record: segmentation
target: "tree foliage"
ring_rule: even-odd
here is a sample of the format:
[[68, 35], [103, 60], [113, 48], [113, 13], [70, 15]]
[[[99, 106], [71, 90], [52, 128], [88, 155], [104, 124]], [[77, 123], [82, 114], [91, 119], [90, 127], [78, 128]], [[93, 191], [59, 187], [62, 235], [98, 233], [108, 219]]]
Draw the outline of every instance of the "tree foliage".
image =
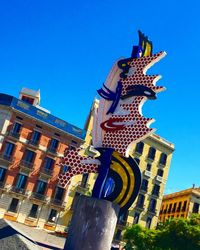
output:
[[139, 225], [134, 225], [131, 227], [126, 229], [123, 236], [126, 243], [125, 249], [128, 250], [188, 250], [200, 250], [200, 215], [194, 215], [189, 219], [178, 218], [174, 219], [170, 219], [163, 224], [158, 225], [157, 230], [148, 229], [144, 228]]

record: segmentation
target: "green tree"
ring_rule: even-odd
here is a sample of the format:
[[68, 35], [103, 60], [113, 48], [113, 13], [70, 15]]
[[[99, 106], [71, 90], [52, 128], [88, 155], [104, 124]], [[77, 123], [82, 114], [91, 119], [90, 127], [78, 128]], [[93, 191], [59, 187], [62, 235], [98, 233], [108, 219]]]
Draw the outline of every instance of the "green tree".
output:
[[126, 229], [123, 236], [126, 243], [126, 249], [129, 250], [135, 249], [133, 250], [200, 250], [200, 215], [194, 215], [189, 219], [178, 218], [174, 219], [170, 219], [163, 224], [159, 224], [158, 228], [156, 230], [152, 230], [144, 228], [139, 225], [134, 225], [131, 227]]

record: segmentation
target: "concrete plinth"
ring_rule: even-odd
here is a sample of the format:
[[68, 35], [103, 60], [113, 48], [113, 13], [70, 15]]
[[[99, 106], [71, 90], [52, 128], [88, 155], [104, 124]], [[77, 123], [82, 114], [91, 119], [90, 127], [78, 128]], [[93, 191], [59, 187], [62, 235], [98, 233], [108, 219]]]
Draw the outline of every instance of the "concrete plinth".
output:
[[77, 199], [71, 223], [69, 228], [69, 232], [65, 246], [63, 250], [110, 250], [113, 237], [117, 221], [117, 217], [119, 212], [119, 206], [114, 204], [110, 201], [102, 200], [85, 196], [81, 196]]

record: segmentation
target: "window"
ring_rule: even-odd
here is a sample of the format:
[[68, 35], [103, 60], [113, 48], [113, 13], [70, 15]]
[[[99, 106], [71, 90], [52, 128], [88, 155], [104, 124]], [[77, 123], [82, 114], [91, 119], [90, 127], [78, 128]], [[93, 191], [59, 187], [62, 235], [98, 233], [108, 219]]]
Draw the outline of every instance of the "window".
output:
[[28, 149], [27, 148], [24, 154], [23, 159], [23, 160], [28, 163], [33, 163], [35, 159], [35, 154], [36, 156], [35, 152], [32, 151]]
[[87, 183], [89, 175], [88, 173], [84, 173], [82, 177], [81, 186], [85, 188], [87, 185]]
[[56, 161], [51, 158], [47, 157], [45, 157], [44, 164], [44, 168], [47, 170], [52, 170], [53, 166], [55, 162]]
[[39, 144], [40, 136], [41, 138], [41, 133], [38, 131], [33, 131], [30, 142], [31, 144], [38, 145]]
[[167, 155], [164, 153], [163, 152], [160, 156], [159, 164], [161, 164], [165, 166], [166, 164], [167, 159]]
[[144, 143], [142, 142], [138, 142], [140, 143], [137, 143], [135, 150], [136, 153], [142, 154], [144, 146]]
[[21, 120], [23, 120], [23, 118], [18, 116], [16, 116], [16, 119]]
[[13, 198], [10, 204], [8, 211], [10, 211], [16, 213], [17, 211], [18, 206], [19, 202], [19, 200], [15, 198]]
[[155, 199], [151, 199], [149, 205], [149, 211], [155, 213], [155, 210], [157, 201]]
[[172, 212], [176, 212], [176, 209], [177, 203], [174, 203], [173, 209]]
[[11, 159], [11, 155], [12, 156], [15, 145], [15, 144], [8, 142], [6, 142], [4, 153], [4, 158], [7, 158], [8, 160]]
[[186, 211], [187, 204], [187, 200], [186, 202], [185, 200], [182, 208], [182, 211]]
[[149, 150], [148, 155], [148, 157], [150, 160], [154, 160], [156, 151], [156, 149], [152, 147], [150, 147]]
[[178, 205], [177, 212], [180, 212], [181, 210], [182, 202], [179, 202]]
[[56, 152], [59, 144], [59, 141], [57, 139], [53, 138], [52, 138], [49, 145], [49, 150], [52, 152]]
[[51, 209], [48, 220], [50, 222], [56, 222], [57, 211], [55, 209]]
[[39, 210], [39, 206], [37, 204], [33, 204], [29, 214], [29, 217], [37, 218], [38, 210]]
[[65, 189], [60, 187], [56, 187], [54, 198], [57, 200], [58, 200], [62, 201], [65, 190]]
[[172, 203], [170, 203], [169, 206], [168, 213], [171, 213], [172, 209]]
[[155, 183], [152, 193], [154, 195], [159, 196], [160, 186], [156, 184]]
[[6, 169], [5, 169], [1, 167], [0, 168], [0, 182], [4, 182], [5, 177], [6, 173]]
[[33, 98], [26, 96], [22, 96], [21, 100], [27, 103], [32, 104], [34, 103], [34, 98]]
[[42, 194], [44, 194], [46, 189], [47, 183], [41, 180], [38, 180], [36, 188], [36, 193], [44, 195]]
[[199, 211], [199, 204], [198, 203], [194, 203], [193, 208], [192, 214], [193, 213], [198, 213]]
[[137, 202], [137, 206], [141, 208], [143, 208], [145, 197], [143, 194], [139, 194]]
[[141, 190], [147, 191], [148, 185], [148, 180], [144, 179], [142, 181]]
[[164, 173], [165, 172], [161, 169], [158, 169], [157, 174], [157, 175], [162, 177]]
[[27, 180], [27, 176], [23, 175], [24, 174], [19, 174], [17, 179], [15, 187], [18, 189], [24, 189], [26, 185]]
[[140, 159], [136, 158], [134, 158], [134, 159], [139, 166], [140, 163]]
[[137, 224], [139, 220], [140, 215], [137, 211], [136, 213], [135, 211], [133, 224]]
[[152, 218], [151, 217], [147, 217], [146, 224], [146, 228], [150, 228], [151, 226]]
[[168, 211], [168, 203], [165, 208], [163, 213], [166, 214]]
[[151, 171], [151, 169], [152, 165], [148, 163], [146, 169], [147, 171]]
[[20, 123], [16, 122], [15, 122], [12, 129], [12, 134], [18, 136], [20, 132], [22, 125]]

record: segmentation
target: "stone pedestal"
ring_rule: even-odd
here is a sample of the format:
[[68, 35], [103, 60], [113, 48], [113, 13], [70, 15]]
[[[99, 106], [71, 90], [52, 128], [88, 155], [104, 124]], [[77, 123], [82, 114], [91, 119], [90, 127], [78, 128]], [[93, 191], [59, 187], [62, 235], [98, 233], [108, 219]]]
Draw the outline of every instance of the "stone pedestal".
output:
[[110, 250], [113, 237], [117, 221], [117, 217], [119, 212], [119, 206], [112, 203], [113, 202], [107, 201], [85, 196], [79, 196], [76, 202], [72, 219], [69, 229], [68, 236], [65, 245], [64, 250]]

